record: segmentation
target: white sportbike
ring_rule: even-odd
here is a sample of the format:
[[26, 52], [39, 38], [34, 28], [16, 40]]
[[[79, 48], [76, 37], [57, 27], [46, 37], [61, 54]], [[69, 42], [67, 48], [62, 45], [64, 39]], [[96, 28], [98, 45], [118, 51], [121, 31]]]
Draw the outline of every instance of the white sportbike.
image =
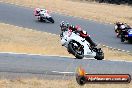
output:
[[73, 32], [71, 32], [71, 31], [66, 29], [65, 31], [64, 29], [60, 35], [61, 41], [62, 46], [65, 46], [66, 47], [68, 52], [71, 54], [73, 54], [76, 58], [81, 59], [85, 58], [83, 57], [90, 58], [94, 58], [98, 60], [100, 60], [104, 59], [104, 54], [102, 50], [100, 49], [102, 48], [97, 48], [97, 47], [92, 49], [91, 50], [90, 45], [85, 39], [85, 38], [80, 37], [77, 33]]
[[41, 21], [48, 21], [52, 23], [54, 23], [54, 19], [52, 18], [50, 14], [43, 10], [43, 11], [40, 12], [40, 16], [37, 16], [38, 20]]

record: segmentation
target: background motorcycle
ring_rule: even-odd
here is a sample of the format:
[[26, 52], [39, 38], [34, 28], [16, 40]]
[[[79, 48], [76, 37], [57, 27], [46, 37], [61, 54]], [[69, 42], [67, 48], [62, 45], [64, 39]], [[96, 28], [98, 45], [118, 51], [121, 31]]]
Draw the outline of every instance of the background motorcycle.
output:
[[125, 28], [126, 29], [131, 29], [131, 27], [125, 23], [121, 24], [119, 28], [116, 24], [115, 26], [114, 30], [115, 28], [115, 31], [117, 37], [121, 37], [121, 35]]
[[104, 54], [102, 50], [100, 49], [102, 48], [97, 48], [97, 47], [93, 49], [90, 48], [90, 44], [83, 38], [81, 37], [77, 34], [67, 29], [65, 31], [64, 29], [60, 35], [61, 41], [62, 46], [65, 46], [66, 47], [68, 52], [71, 54], [73, 54], [76, 58], [81, 59], [85, 57], [90, 58], [94, 58], [98, 60], [100, 60], [104, 59]]
[[38, 20], [42, 22], [43, 21], [48, 21], [52, 23], [54, 23], [54, 19], [47, 13], [45, 11], [41, 11], [40, 14], [40, 16], [37, 16]]
[[128, 29], [127, 31], [125, 30], [122, 31], [121, 36], [121, 42], [129, 41], [127, 42], [132, 43], [132, 29]]

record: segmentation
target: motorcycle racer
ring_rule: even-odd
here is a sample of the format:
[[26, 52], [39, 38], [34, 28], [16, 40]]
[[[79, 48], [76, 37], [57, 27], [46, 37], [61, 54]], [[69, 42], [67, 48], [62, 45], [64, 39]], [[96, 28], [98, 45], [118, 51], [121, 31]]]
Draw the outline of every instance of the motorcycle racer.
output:
[[40, 12], [44, 11], [45, 13], [49, 13], [48, 10], [45, 9], [35, 8], [34, 13], [35, 16], [40, 16]]
[[117, 34], [117, 38], [120, 34], [121, 38], [121, 42], [124, 42], [126, 37], [128, 34], [128, 30], [131, 29], [132, 29], [128, 24], [119, 22], [116, 22], [115, 31]]
[[53, 18], [50, 14], [48, 10], [44, 9], [36, 8], [34, 10], [34, 16], [39, 20], [37, 21], [44, 22], [48, 22], [46, 21], [53, 23], [55, 22]]
[[61, 29], [61, 30], [65, 30], [66, 29], [71, 30], [71, 31], [79, 34], [80, 37], [81, 35], [81, 37], [86, 39], [86, 41], [90, 43], [90, 47], [93, 48], [97, 46], [92, 40], [90, 37], [90, 35], [88, 35], [86, 31], [84, 31], [79, 25], [73, 26], [75, 25], [69, 25], [69, 23], [65, 23], [63, 20], [60, 25]]
[[91, 35], [88, 35], [86, 31], [85, 31], [78, 25], [74, 26], [72, 24], [69, 28], [69, 29], [78, 33], [79, 33], [79, 34], [81, 37], [86, 39], [86, 41], [90, 43], [90, 47], [93, 48], [97, 46], [92, 40], [90, 36]]
[[116, 34], [117, 32], [117, 36], [118, 38], [120, 34], [121, 36], [122, 31], [128, 31], [126, 30], [131, 29], [131, 27], [125, 23], [118, 22], [114, 23], [116, 24], [115, 29]]
[[63, 20], [60, 24], [61, 31], [63, 31], [67, 29], [68, 27], [64, 21]]
[[39, 14], [41, 10], [40, 8], [35, 8], [34, 10], [34, 14], [35, 16], [39, 16], [41, 14]]

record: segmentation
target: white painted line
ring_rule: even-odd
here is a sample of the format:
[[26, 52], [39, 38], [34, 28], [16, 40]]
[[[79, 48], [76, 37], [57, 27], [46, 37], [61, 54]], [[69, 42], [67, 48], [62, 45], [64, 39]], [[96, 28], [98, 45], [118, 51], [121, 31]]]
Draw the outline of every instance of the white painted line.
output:
[[55, 71], [51, 71], [55, 73], [66, 74], [74, 74], [76, 72], [67, 72]]
[[124, 52], [126, 50], [121, 50]]
[[114, 50], [125, 52], [129, 54], [130, 56], [132, 52], [125, 50], [120, 49], [111, 47], [110, 46], [102, 45], [104, 47]]
[[105, 45], [105, 47], [109, 48], [109, 46]]
[[23, 55], [36, 56], [54, 56], [67, 58], [74, 58], [69, 56], [65, 56], [53, 55], [48, 55], [38, 54], [34, 54], [22, 53], [10, 52], [0, 52], [0, 54], [6, 54], [19, 55]]
[[[65, 56], [53, 55], [46, 55], [38, 54], [34, 54], [22, 53], [9, 52], [0, 52], [0, 54], [6, 54], [19, 55], [23, 55], [36, 56], [53, 56], [54, 57], [55, 56], [65, 58], [74, 58], [69, 56]], [[107, 61], [112, 61], [125, 62], [132, 62], [132, 61], [119, 60], [109, 60]], [[92, 60], [95, 58], [88, 58], [84, 57], [83, 59], [89, 60], [87, 59]], [[103, 59], [106, 60], [108, 59]]]
[[[116, 60], [117, 59], [113, 60], [104, 59], [101, 61], [105, 60], [106, 61], [119, 62], [132, 62], [132, 61], [119, 60], [118, 59]], [[93, 59], [97, 60], [94, 58], [84, 58], [82, 59], [91, 60], [95, 60]]]
[[128, 62], [132, 63], [132, 61], [128, 61], [122, 60], [118, 60], [114, 59], [116, 60], [108, 60], [106, 61], [118, 62]]
[[131, 51], [127, 51], [125, 52], [129, 52]]
[[119, 51], [121, 51], [121, 49], [116, 49]]

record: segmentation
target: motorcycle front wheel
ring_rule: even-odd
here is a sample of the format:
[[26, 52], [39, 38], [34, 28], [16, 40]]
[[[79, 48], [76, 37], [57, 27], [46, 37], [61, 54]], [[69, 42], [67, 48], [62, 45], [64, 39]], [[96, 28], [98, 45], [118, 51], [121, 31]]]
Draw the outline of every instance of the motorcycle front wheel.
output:
[[54, 19], [51, 17], [46, 19], [52, 23], [54, 23]]
[[104, 58], [104, 54], [102, 50], [100, 49], [102, 48], [96, 50], [96, 56], [94, 58], [98, 60], [103, 60]]
[[79, 59], [83, 59], [84, 55], [84, 50], [80, 43], [79, 43], [75, 41], [71, 41], [68, 45], [68, 52], [72, 54], [77, 58]]

